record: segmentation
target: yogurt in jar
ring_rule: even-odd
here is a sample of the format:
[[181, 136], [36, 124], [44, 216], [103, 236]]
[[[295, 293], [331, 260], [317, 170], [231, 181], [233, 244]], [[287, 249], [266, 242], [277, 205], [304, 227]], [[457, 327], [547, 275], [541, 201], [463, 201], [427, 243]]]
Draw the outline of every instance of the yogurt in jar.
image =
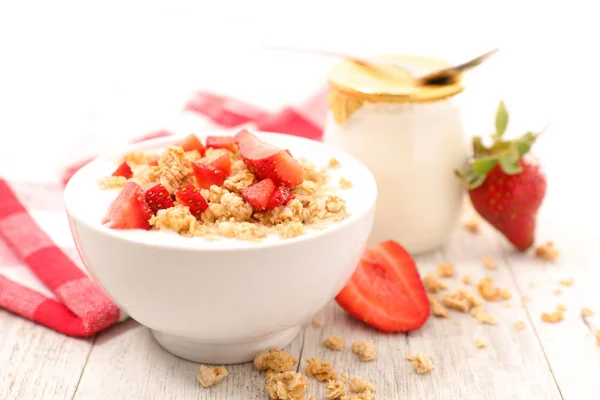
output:
[[[376, 178], [379, 195], [377, 201], [374, 226], [369, 240], [371, 244], [388, 239], [396, 240], [412, 253], [428, 251], [443, 245], [456, 225], [462, 207], [463, 189], [461, 182], [453, 172], [464, 165], [469, 153], [468, 141], [464, 133], [460, 108], [455, 97], [464, 90], [460, 81], [437, 86], [415, 86], [410, 78], [402, 71], [383, 66], [376, 71], [348, 61], [339, 64], [333, 69], [329, 81], [329, 112], [324, 134], [324, 142], [342, 149], [353, 155], [367, 166]], [[447, 65], [443, 61], [414, 57], [399, 57], [403, 61], [425, 69], [433, 69]]]

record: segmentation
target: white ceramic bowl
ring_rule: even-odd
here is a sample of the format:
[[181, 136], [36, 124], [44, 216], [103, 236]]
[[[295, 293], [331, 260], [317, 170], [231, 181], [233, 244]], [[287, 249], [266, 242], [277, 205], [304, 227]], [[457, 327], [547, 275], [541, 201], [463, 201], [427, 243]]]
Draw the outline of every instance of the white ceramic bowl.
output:
[[100, 157], [84, 167], [73, 176], [65, 190], [65, 201], [73, 236], [79, 252], [89, 272], [123, 310], [138, 322], [151, 329], [156, 340], [168, 351], [183, 358], [202, 363], [236, 363], [250, 361], [259, 352], [275, 346], [284, 347], [293, 339], [302, 325], [334, 298], [354, 271], [372, 227], [377, 188], [374, 178], [365, 166], [347, 154], [318, 142], [287, 135], [260, 133], [263, 140], [290, 150], [294, 156], [305, 157], [319, 165], [326, 165], [330, 157], [336, 157], [342, 166], [333, 172], [332, 185], [342, 176], [352, 180], [354, 187], [339, 193], [347, 202], [350, 217], [323, 230], [311, 232], [297, 238], [256, 243], [226, 239], [215, 242], [197, 238], [187, 238], [171, 233], [137, 230], [133, 231], [111, 230], [99, 223], [117, 192], [99, 190], [96, 180], [113, 172], [117, 157], [130, 151], [160, 149], [175, 142], [177, 138], [163, 138], [130, 146]]

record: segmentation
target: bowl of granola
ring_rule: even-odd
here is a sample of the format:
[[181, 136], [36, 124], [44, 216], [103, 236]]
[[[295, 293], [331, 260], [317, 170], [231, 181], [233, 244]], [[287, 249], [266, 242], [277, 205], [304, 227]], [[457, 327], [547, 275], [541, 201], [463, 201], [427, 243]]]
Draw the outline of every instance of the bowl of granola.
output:
[[243, 130], [239, 132], [223, 131], [204, 136], [167, 137], [136, 144], [105, 154], [85, 166], [72, 177], [65, 189], [65, 202], [74, 241], [88, 271], [122, 310], [151, 330], [154, 337], [166, 350], [182, 358], [205, 363], [236, 363], [250, 361], [260, 350], [287, 345], [305, 323], [338, 293], [355, 270], [372, 227], [377, 190], [374, 178], [366, 167], [350, 155], [319, 142], [277, 133], [253, 133]]

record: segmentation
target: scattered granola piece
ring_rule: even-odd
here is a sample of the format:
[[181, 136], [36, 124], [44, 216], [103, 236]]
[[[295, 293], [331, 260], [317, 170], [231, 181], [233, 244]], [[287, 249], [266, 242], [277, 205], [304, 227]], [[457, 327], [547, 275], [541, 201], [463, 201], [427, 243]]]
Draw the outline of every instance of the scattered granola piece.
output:
[[505, 288], [500, 290], [500, 297], [505, 300], [508, 300], [512, 298], [512, 296], [509, 290], [510, 289]]
[[438, 275], [441, 277], [450, 277], [454, 276], [455, 271], [454, 269], [454, 265], [452, 264], [439, 264], [437, 267]]
[[471, 220], [470, 220], [463, 222], [463, 227], [468, 231], [472, 233], [478, 233], [480, 230], [479, 222], [477, 220], [473, 219]]
[[124, 187], [127, 182], [126, 178], [122, 176], [108, 176], [99, 180], [98, 183], [99, 187], [104, 190], [109, 189], [119, 189]]
[[560, 280], [559, 283], [564, 286], [567, 287], [572, 287], [574, 284], [574, 279], [570, 278], [572, 279], [564, 280]]
[[468, 275], [462, 277], [462, 282], [467, 285], [471, 285], [472, 284], [472, 280], [470, 276]]
[[437, 317], [447, 318], [448, 316], [448, 311], [444, 305], [439, 302], [436, 296], [429, 294], [428, 297], [430, 304], [431, 314]]
[[421, 374], [427, 373], [435, 369], [434, 365], [428, 356], [423, 353], [416, 353], [418, 354], [409, 355], [406, 359], [412, 362], [413, 369], [418, 373]]
[[190, 161], [187, 159], [184, 151], [181, 147], [175, 146], [168, 146], [163, 152], [158, 160], [157, 177], [160, 183], [162, 183], [169, 192], [170, 193], [174, 193], [182, 186], [193, 181], [193, 175]]
[[598, 346], [600, 346], [600, 329], [598, 329], [597, 331], [596, 329], [595, 335]]
[[355, 376], [350, 380], [349, 385], [349, 387], [352, 392], [359, 393], [363, 392], [366, 390], [375, 391], [375, 388], [373, 384], [369, 381], [361, 379], [360, 377]]
[[346, 388], [343, 382], [339, 380], [334, 381], [329, 381], [326, 386], [327, 391], [326, 395], [326, 399], [342, 399], [347, 393]]
[[559, 251], [554, 245], [553, 241], [549, 241], [535, 248], [535, 255], [539, 258], [550, 261], [553, 261], [557, 259], [559, 255]]
[[559, 322], [563, 320], [564, 320], [564, 316], [563, 311], [558, 308], [560, 307], [557, 307], [557, 308], [554, 312], [550, 313], [545, 313], [547, 312], [542, 313], [541, 318], [542, 322], [553, 323]]
[[524, 329], [525, 327], [525, 322], [520, 320], [515, 323], [515, 328], [520, 331]]
[[194, 215], [192, 215], [188, 207], [177, 205], [177, 206], [159, 210], [156, 215], [151, 217], [149, 221], [150, 225], [159, 230], [164, 230], [173, 231], [183, 235], [193, 235], [198, 229], [200, 224]]
[[375, 397], [372, 391], [368, 390], [365, 391], [358, 395], [347, 395], [342, 397], [341, 400], [375, 400]]
[[278, 373], [288, 371], [292, 371], [298, 362], [293, 356], [279, 348], [273, 348], [257, 355], [254, 360], [254, 364], [255, 368], [261, 371], [272, 371]]
[[324, 345], [328, 347], [328, 348], [332, 350], [337, 351], [344, 349], [346, 346], [345, 342], [341, 337], [337, 336], [328, 336], [324, 341]]
[[339, 184], [339, 186], [343, 189], [349, 189], [353, 187], [353, 186], [352, 182], [347, 179], [343, 177], [340, 177]]
[[444, 294], [441, 300], [442, 304], [449, 308], [451, 308], [463, 312], [469, 312], [473, 307], [477, 307], [482, 304], [482, 300], [471, 293], [465, 289], [460, 289], [454, 292]]
[[373, 360], [377, 357], [376, 351], [374, 347], [374, 343], [372, 341], [368, 342], [364, 341], [360, 341], [352, 343], [352, 351], [359, 356], [360, 360], [364, 362]]
[[331, 381], [336, 379], [336, 373], [333, 367], [330, 363], [323, 361], [316, 357], [312, 357], [312, 358], [305, 361], [309, 364], [306, 368], [306, 375], [310, 377], [314, 377], [320, 381]]
[[309, 398], [309, 400], [316, 400], [316, 397], [311, 395]]
[[473, 308], [471, 311], [471, 315], [475, 317], [477, 321], [483, 324], [486, 324], [493, 325], [497, 324], [497, 319], [495, 315], [489, 314], [480, 306], [480, 307]]
[[581, 316], [584, 317], [589, 317], [594, 316], [594, 313], [590, 308], [586, 307], [581, 309]]
[[559, 289], [555, 289], [553, 293], [558, 296], [559, 295], [561, 295], [562, 291]]
[[483, 264], [485, 268], [492, 270], [497, 268], [497, 266], [496, 261], [491, 257], [487, 256], [483, 258]]
[[556, 308], [559, 311], [564, 312], [568, 309], [567, 308], [566, 306], [562, 304], [558, 304]]
[[432, 293], [436, 293], [442, 290], [447, 288], [447, 284], [443, 282], [440, 279], [435, 276], [431, 274], [426, 274], [424, 278], [423, 279], [423, 283], [428, 292]]
[[292, 371], [288, 371], [284, 372], [267, 374], [266, 378], [265, 389], [272, 400], [303, 400], [305, 397], [305, 393], [308, 386], [307, 378], [300, 373]]
[[312, 325], [315, 327], [323, 327], [324, 323], [324, 321], [319, 319], [313, 319], [312, 321]]
[[200, 371], [197, 375], [197, 379], [201, 385], [205, 388], [212, 386], [220, 382], [227, 376], [228, 376], [228, 372], [226, 368], [221, 366], [217, 367], [209, 367], [202, 365], [200, 367]]
[[522, 298], [522, 303], [524, 304], [531, 301], [531, 297], [527, 295], [523, 295]]
[[488, 301], [495, 301], [499, 299], [501, 295], [501, 291], [499, 287], [494, 287], [492, 279], [487, 277], [480, 280], [477, 286], [478, 291], [482, 298]]
[[339, 375], [338, 373], [338, 378], [343, 382], [347, 382], [349, 378], [349, 374], [347, 373], [340, 373]]
[[487, 347], [487, 343], [484, 339], [480, 338], [479, 338], [475, 340], [475, 342], [476, 346], [481, 349], [481, 348], [485, 348]]
[[331, 158], [328, 163], [328, 167], [333, 169], [338, 168], [342, 165], [341, 164], [336, 158]]

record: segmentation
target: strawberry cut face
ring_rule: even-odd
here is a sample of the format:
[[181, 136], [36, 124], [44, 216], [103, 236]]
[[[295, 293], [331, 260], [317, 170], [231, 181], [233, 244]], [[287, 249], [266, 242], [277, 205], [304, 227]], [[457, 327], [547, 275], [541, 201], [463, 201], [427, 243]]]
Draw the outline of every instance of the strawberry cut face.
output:
[[408, 252], [396, 242], [389, 240], [368, 248], [363, 255], [357, 268], [350, 280], [336, 297], [338, 304], [354, 317], [384, 332], [405, 332], [420, 328], [426, 321], [430, 313], [430, 307], [427, 295], [414, 262]]
[[284, 186], [290, 188], [300, 185], [303, 181], [304, 171], [302, 165], [296, 160], [286, 151], [270, 144], [262, 141], [247, 130], [242, 130], [233, 138], [239, 149], [241, 157], [251, 172], [260, 180], [268, 178], [272, 180], [277, 186]]
[[231, 160], [229, 155], [227, 154], [223, 154], [209, 164], [212, 166], [212, 167], [223, 172], [227, 178], [231, 172]]
[[190, 213], [197, 218], [199, 218], [202, 212], [208, 208], [208, 204], [204, 198], [200, 193], [197, 187], [190, 183], [181, 187], [175, 194], [177, 201], [181, 204], [189, 207]]
[[166, 188], [162, 184], [158, 183], [149, 183], [142, 186], [142, 189], [144, 192], [145, 201], [151, 209], [155, 215], [160, 209], [166, 209], [172, 207], [174, 204], [173, 200], [170, 195]]
[[124, 162], [120, 164], [117, 168], [112, 174], [112, 176], [121, 176], [127, 178], [125, 179], [130, 179], [133, 175], [132, 169], [130, 167], [127, 162], [124, 161]]
[[245, 200], [256, 210], [261, 211], [266, 210], [270, 200], [276, 188], [275, 183], [270, 179], [268, 178], [261, 181], [242, 190], [241, 193]]
[[175, 144], [177, 146], [181, 147], [185, 152], [189, 152], [195, 150], [197, 150], [203, 156], [205, 152], [205, 147], [197, 136], [192, 133]]
[[225, 180], [227, 175], [223, 171], [212, 166], [196, 162], [191, 163], [196, 183], [199, 188], [208, 189], [213, 185], [222, 186]]
[[235, 151], [235, 144], [232, 136], [208, 136], [206, 139], [206, 147], [209, 148], [222, 149], [226, 149], [233, 152]]
[[117, 197], [111, 205], [103, 222], [106, 226], [112, 229], [142, 229], [146, 230], [150, 229], [150, 225], [148, 221], [152, 216], [152, 210], [146, 203], [144, 199], [144, 194], [140, 186], [133, 182], [127, 182]]

